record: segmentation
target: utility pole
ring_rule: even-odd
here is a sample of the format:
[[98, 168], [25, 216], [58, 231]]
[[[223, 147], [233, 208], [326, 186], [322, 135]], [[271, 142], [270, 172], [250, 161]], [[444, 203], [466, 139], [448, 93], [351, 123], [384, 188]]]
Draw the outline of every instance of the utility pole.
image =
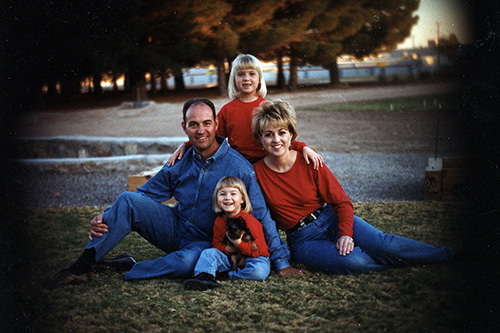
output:
[[437, 40], [436, 44], [437, 52], [437, 68], [439, 71], [440, 67], [440, 26], [439, 22], [436, 22], [437, 26]]

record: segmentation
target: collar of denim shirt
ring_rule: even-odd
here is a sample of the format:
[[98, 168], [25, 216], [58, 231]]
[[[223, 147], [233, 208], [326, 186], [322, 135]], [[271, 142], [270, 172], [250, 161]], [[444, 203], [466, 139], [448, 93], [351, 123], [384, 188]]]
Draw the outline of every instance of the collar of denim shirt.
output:
[[[229, 145], [226, 138], [218, 136], [216, 136], [216, 140], [220, 145], [219, 149], [210, 157], [209, 158], [208, 157], [206, 162], [214, 162], [225, 155], [229, 148]], [[196, 152], [194, 148], [192, 150], [194, 160], [197, 161], [202, 162], [202, 157]]]

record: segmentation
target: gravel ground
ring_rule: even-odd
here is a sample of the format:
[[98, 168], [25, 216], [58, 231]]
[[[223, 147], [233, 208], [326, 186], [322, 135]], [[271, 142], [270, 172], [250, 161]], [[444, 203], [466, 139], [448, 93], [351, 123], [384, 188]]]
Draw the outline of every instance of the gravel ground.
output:
[[[403, 154], [371, 153], [350, 154], [344, 153], [324, 153], [323, 156], [326, 164], [336, 176], [350, 198], [353, 202], [378, 201], [410, 201], [425, 200], [425, 169], [429, 155], [421, 153]], [[18, 201], [22, 206], [45, 207], [86, 206], [109, 206], [120, 193], [127, 190], [127, 176], [132, 173], [128, 171], [103, 171], [83, 173], [66, 173], [39, 171], [32, 168], [27, 168], [20, 172], [16, 173], [12, 179], [17, 190]]]

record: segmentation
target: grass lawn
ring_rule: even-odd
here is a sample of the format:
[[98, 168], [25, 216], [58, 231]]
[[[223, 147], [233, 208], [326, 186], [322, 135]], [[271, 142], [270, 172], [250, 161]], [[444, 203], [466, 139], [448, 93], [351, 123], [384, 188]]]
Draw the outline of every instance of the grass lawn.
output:
[[[25, 260], [31, 264], [27, 272], [31, 283], [20, 286], [20, 294], [28, 305], [25, 314], [34, 321], [33, 329], [37, 331], [58, 332], [200, 332], [211, 331], [226, 332], [235, 331], [258, 332], [378, 332], [382, 331], [417, 332], [456, 332], [467, 331], [471, 309], [467, 307], [468, 298], [474, 291], [469, 288], [467, 272], [462, 265], [452, 263], [396, 268], [381, 272], [349, 276], [330, 275], [317, 272], [302, 276], [281, 277], [274, 273], [264, 282], [222, 280], [220, 288], [203, 292], [182, 290], [182, 281], [162, 278], [129, 282], [123, 281], [122, 274], [112, 273], [94, 274], [91, 282], [51, 291], [43, 290], [40, 285], [44, 279], [66, 267], [78, 257], [87, 241], [88, 221], [103, 208], [87, 208], [25, 209], [18, 213], [18, 223], [24, 223], [27, 227]], [[382, 230], [417, 239], [435, 245], [448, 245], [455, 249], [463, 248], [463, 224], [457, 222], [463, 217], [463, 205], [459, 203], [415, 202], [355, 203], [355, 213]], [[126, 252], [131, 254], [139, 261], [164, 255], [133, 232], [108, 256]]]

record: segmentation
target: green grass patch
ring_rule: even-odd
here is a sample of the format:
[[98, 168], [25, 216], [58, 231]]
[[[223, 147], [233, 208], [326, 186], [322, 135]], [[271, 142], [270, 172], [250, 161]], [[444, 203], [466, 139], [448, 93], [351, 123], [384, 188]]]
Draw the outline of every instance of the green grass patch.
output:
[[461, 103], [461, 97], [457, 94], [447, 94], [445, 95], [430, 95], [379, 100], [348, 103], [339, 103], [322, 106], [315, 106], [298, 108], [298, 110], [321, 111], [390, 111], [414, 111], [455, 110], [459, 108]]
[[[342, 276], [317, 272], [302, 276], [282, 277], [273, 272], [265, 282], [241, 281], [222, 281], [220, 288], [203, 292], [183, 291], [182, 281], [163, 278], [125, 282], [122, 274], [112, 273], [94, 274], [92, 281], [52, 291], [40, 289], [42, 281], [76, 259], [87, 242], [88, 224], [91, 218], [102, 210], [97, 208], [66, 208], [62, 209], [26, 209], [19, 217], [19, 222], [28, 225], [28, 241], [33, 249], [28, 253], [31, 264], [31, 283], [23, 292], [33, 296], [33, 313], [36, 331], [59, 332], [128, 332], [132, 331], [151, 332], [202, 332], [211, 331], [226, 332], [235, 331], [258, 332], [325, 332], [329, 331], [366, 332], [392, 331], [411, 332], [430, 332], [461, 331], [467, 323], [463, 293], [466, 288], [466, 279], [460, 267], [453, 263], [396, 268], [381, 272], [349, 276]], [[462, 247], [462, 225], [458, 223], [463, 213], [461, 204], [428, 202], [355, 203], [356, 214], [382, 230], [417, 239], [435, 245], [448, 245], [458, 249]], [[161, 251], [153, 247], [133, 232], [109, 256], [127, 251], [139, 261], [164, 255]]]

